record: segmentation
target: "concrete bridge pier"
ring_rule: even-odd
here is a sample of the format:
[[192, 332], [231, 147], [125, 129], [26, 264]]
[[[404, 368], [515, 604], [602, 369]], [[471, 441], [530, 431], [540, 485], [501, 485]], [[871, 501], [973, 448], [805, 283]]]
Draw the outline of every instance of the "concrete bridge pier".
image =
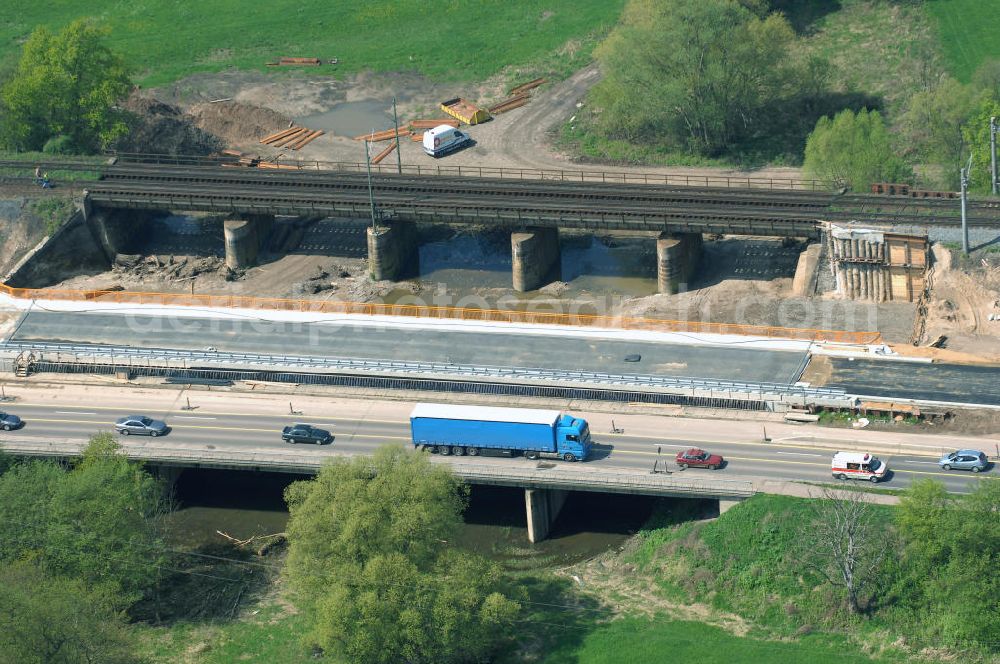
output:
[[702, 235], [698, 233], [670, 233], [664, 232], [657, 238], [657, 264], [658, 292], [662, 294], [675, 294], [685, 285], [689, 282], [696, 272], [702, 249]]
[[135, 218], [144, 215], [144, 211], [98, 207], [93, 205], [88, 194], [84, 191], [83, 209], [84, 219], [89, 231], [109, 263], [114, 263], [117, 254], [131, 253], [131, 249], [134, 244], [138, 229], [142, 223], [141, 219]]
[[528, 540], [534, 544], [547, 538], [552, 525], [563, 507], [569, 492], [565, 490], [549, 489], [525, 489], [525, 497], [527, 520]]
[[536, 289], [544, 285], [546, 277], [551, 273], [553, 267], [560, 264], [559, 234], [557, 228], [537, 228], [511, 234], [512, 254], [513, 290], [520, 292], [524, 292]]
[[224, 220], [225, 261], [227, 266], [232, 269], [243, 269], [255, 265], [260, 250], [264, 245], [269, 235], [274, 219], [273, 215], [243, 215], [237, 218]]
[[418, 243], [415, 224], [411, 222], [397, 222], [383, 223], [376, 229], [369, 226], [367, 232], [369, 274], [373, 280], [397, 280], [406, 275], [407, 271], [416, 260]]

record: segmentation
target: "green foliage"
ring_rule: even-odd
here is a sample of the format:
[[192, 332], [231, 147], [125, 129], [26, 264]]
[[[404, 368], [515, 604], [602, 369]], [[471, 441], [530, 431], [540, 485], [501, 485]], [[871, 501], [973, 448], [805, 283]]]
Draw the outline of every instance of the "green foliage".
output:
[[75, 205], [71, 199], [59, 197], [49, 197], [35, 200], [30, 204], [31, 211], [41, 219], [45, 227], [45, 234], [50, 236], [64, 224], [71, 216], [75, 209]]
[[789, 24], [779, 13], [761, 19], [733, 0], [630, 0], [620, 24], [595, 52], [605, 77], [592, 91], [592, 99], [601, 109], [598, 128], [611, 138], [681, 147], [706, 155], [718, 155], [752, 133], [761, 121], [764, 110], [775, 98], [784, 96], [789, 73], [788, 50], [795, 36]]
[[948, 645], [963, 647], [975, 644], [997, 651], [996, 635], [1000, 629], [1000, 581], [996, 574], [1000, 556], [1000, 481], [987, 479], [977, 483], [973, 493], [957, 497], [949, 496], [941, 483], [931, 480], [922, 480], [914, 484], [901, 502], [897, 521], [905, 543], [905, 552], [912, 569], [905, 581], [911, 586], [912, 610], [919, 617], [928, 638], [943, 640]]
[[82, 581], [90, 588], [101, 588], [127, 605], [139, 599], [145, 590], [155, 583], [163, 561], [161, 540], [158, 531], [158, 518], [165, 509], [161, 486], [148, 474], [119, 453], [114, 438], [106, 433], [93, 436], [78, 466], [67, 472], [51, 462], [36, 462], [18, 465], [0, 477], [0, 563], [35, 559], [48, 573]]
[[360, 72], [416, 72], [438, 80], [483, 80], [508, 67], [519, 67], [558, 50], [562, 57], [553, 65], [560, 67], [592, 33], [603, 33], [615, 23], [624, 0], [367, 0], [363, 2], [331, 2], [324, 0], [275, 0], [271, 2], [234, 4], [231, 0], [205, 0], [198, 2], [164, 2], [160, 0], [132, 0], [124, 10], [119, 0], [88, 0], [85, 6], [78, 3], [33, 3], [17, 0], [0, 4], [0, 53], [18, 43], [37, 25], [60, 27], [84, 13], [99, 17], [113, 31], [109, 42], [140, 72], [143, 87], [158, 86], [200, 72], [218, 72], [233, 69], [289, 73], [264, 66], [281, 56], [315, 56], [325, 60], [339, 57], [339, 65], [304, 69], [304, 73], [334, 76]]
[[107, 32], [84, 20], [77, 20], [56, 35], [43, 27], [36, 28], [24, 44], [20, 61], [16, 71], [0, 92], [5, 110], [2, 134], [5, 142], [16, 150], [37, 150], [49, 145], [54, 138], [59, 150], [81, 153], [97, 151], [128, 131], [122, 113], [115, 104], [126, 97], [131, 88], [128, 70], [123, 60], [106, 45]]
[[844, 110], [832, 118], [826, 117], [821, 118], [807, 140], [805, 152], [804, 169], [810, 176], [825, 180], [835, 181], [856, 191], [865, 191], [871, 182], [907, 182], [912, 180], [913, 171], [894, 150], [891, 138], [879, 112], [862, 109], [856, 114], [849, 110]]
[[63, 134], [51, 138], [46, 141], [41, 151], [47, 155], [71, 155], [75, 152], [72, 138], [70, 136]]
[[460, 523], [465, 501], [464, 487], [447, 468], [431, 464], [425, 455], [395, 447], [383, 447], [372, 457], [337, 458], [323, 468], [315, 480], [292, 484], [285, 494], [290, 508], [286, 576], [310, 627], [310, 639], [324, 648], [360, 662], [440, 662], [476, 660], [490, 652], [519, 607], [500, 592], [502, 579], [498, 567], [473, 554], [447, 548]]
[[133, 653], [122, 617], [115, 609], [114, 602], [102, 593], [91, 590], [80, 580], [50, 576], [31, 562], [0, 566], [0, 664], [76, 664], [83, 662], [90, 664], [135, 664], [140, 659]]
[[[991, 173], [991, 165], [989, 123], [991, 116], [1000, 118], [1000, 99], [985, 98], [980, 103], [962, 129], [962, 135], [969, 148], [972, 157], [969, 187], [971, 191], [986, 193], [991, 191], [990, 181]], [[966, 165], [962, 162], [961, 167]]]
[[910, 99], [906, 110], [899, 122], [901, 139], [911, 156], [926, 164], [937, 166], [943, 175], [933, 184], [937, 187], [954, 190], [959, 188], [959, 169], [968, 155], [968, 147], [962, 129], [976, 109], [978, 96], [973, 86], [963, 85], [950, 78], [945, 78], [936, 87], [915, 93]]

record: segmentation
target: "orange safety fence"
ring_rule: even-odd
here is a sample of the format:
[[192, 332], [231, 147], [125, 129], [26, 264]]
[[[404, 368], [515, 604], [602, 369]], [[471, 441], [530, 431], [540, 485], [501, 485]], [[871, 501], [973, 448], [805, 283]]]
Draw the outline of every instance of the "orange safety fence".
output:
[[663, 332], [704, 333], [854, 344], [881, 344], [881, 334], [877, 332], [858, 332], [660, 319], [656, 318], [511, 310], [466, 308], [399, 304], [387, 304], [258, 297], [254, 296], [140, 292], [126, 291], [14, 288], [0, 282], [0, 291], [14, 298], [123, 303], [214, 308], [232, 308], [338, 314], [398, 316], [455, 320], [597, 327]]

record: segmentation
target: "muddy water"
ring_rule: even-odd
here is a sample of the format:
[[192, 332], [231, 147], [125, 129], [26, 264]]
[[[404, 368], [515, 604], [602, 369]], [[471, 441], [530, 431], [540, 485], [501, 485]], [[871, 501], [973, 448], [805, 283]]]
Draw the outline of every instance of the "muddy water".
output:
[[[547, 541], [532, 545], [527, 540], [523, 490], [497, 487], [473, 487], [463, 526], [454, 544], [479, 552], [514, 571], [575, 563], [619, 546], [646, 521], [654, 505], [653, 499], [622, 495], [571, 493]], [[284, 531], [288, 517], [282, 495], [285, 487], [296, 479], [307, 479], [285, 475], [231, 471], [185, 470], [174, 489], [180, 508], [169, 518], [168, 535], [172, 544], [192, 548], [223, 543], [225, 539], [215, 531], [221, 531], [238, 539]]]
[[372, 100], [348, 102], [335, 105], [326, 112], [294, 118], [297, 124], [315, 129], [321, 129], [332, 134], [351, 137], [392, 128], [394, 124], [391, 102]]
[[[550, 281], [564, 281], [567, 287], [559, 293], [561, 298], [570, 299], [591, 295], [631, 297], [651, 295], [657, 292], [655, 242], [652, 238], [603, 236], [563, 233], [560, 238], [561, 265], [550, 276]], [[512, 284], [510, 235], [505, 232], [483, 232], [474, 234], [463, 233], [444, 239], [422, 242], [419, 248], [419, 274], [413, 279], [428, 289], [434, 291], [437, 284], [445, 284], [448, 292], [459, 297], [478, 293], [483, 289], [510, 289]], [[409, 294], [408, 290], [400, 289], [383, 298], [388, 303], [392, 303]], [[513, 295], [526, 302], [538, 298], [539, 292]]]

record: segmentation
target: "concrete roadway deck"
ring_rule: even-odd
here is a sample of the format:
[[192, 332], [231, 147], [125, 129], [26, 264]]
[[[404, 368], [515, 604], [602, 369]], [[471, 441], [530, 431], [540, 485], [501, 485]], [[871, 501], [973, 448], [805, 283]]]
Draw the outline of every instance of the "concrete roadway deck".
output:
[[[21, 439], [83, 439], [98, 431], [108, 431], [117, 417], [138, 413], [166, 420], [173, 430], [161, 439], [129, 437], [129, 443], [188, 450], [293, 451], [313, 455], [368, 454], [384, 443], [408, 444], [411, 402], [300, 396], [291, 397], [301, 415], [289, 416], [289, 396], [237, 393], [59, 384], [48, 386], [8, 386], [7, 393], [18, 400], [5, 408], [26, 420], [25, 429], [0, 433], [0, 441]], [[995, 466], [981, 475], [958, 471], [944, 472], [935, 463], [942, 450], [971, 446], [992, 453], [997, 440], [982, 438], [841, 430], [767, 422], [767, 432], [773, 443], [762, 443], [761, 423], [573, 411], [589, 420], [596, 447], [593, 459], [583, 463], [556, 462], [559, 467], [582, 473], [602, 471], [648, 473], [661, 446], [661, 460], [670, 462], [679, 450], [696, 445], [725, 456], [729, 464], [721, 470], [679, 470], [672, 462], [668, 465], [679, 476], [755, 481], [766, 491], [768, 484], [789, 481], [834, 482], [830, 472], [830, 458], [836, 449], [870, 450], [886, 462], [894, 475], [879, 487], [903, 488], [922, 476], [942, 480], [951, 492], [969, 492], [982, 478], [1000, 476]], [[336, 440], [327, 446], [289, 445], [280, 441], [280, 428], [295, 421], [309, 422], [331, 430]], [[468, 457], [450, 461], [532, 468], [538, 463], [519, 458]], [[612, 420], [624, 433], [610, 434]], [[181, 410], [189, 398], [194, 410]]]
[[[752, 382], [788, 383], [794, 381], [806, 358], [805, 350], [747, 348], [748, 343], [736, 340], [707, 345], [687, 345], [619, 338], [600, 338], [600, 330], [591, 330], [587, 336], [505, 331], [500, 325], [490, 331], [424, 328], [415, 321], [406, 326], [387, 326], [370, 323], [311, 323], [232, 318], [157, 316], [108, 312], [56, 312], [33, 310], [27, 313], [10, 340], [21, 342], [40, 341], [85, 344], [109, 344], [200, 351], [210, 347], [220, 351], [430, 362], [542, 369], [580, 370], [609, 373], [640, 374]], [[642, 355], [640, 362], [624, 362], [625, 357], [632, 354]]]
[[1000, 367], [950, 364], [926, 364], [877, 360], [831, 358], [833, 374], [823, 387], [844, 387], [850, 394], [871, 395], [894, 398], [992, 405], [1000, 405]]

